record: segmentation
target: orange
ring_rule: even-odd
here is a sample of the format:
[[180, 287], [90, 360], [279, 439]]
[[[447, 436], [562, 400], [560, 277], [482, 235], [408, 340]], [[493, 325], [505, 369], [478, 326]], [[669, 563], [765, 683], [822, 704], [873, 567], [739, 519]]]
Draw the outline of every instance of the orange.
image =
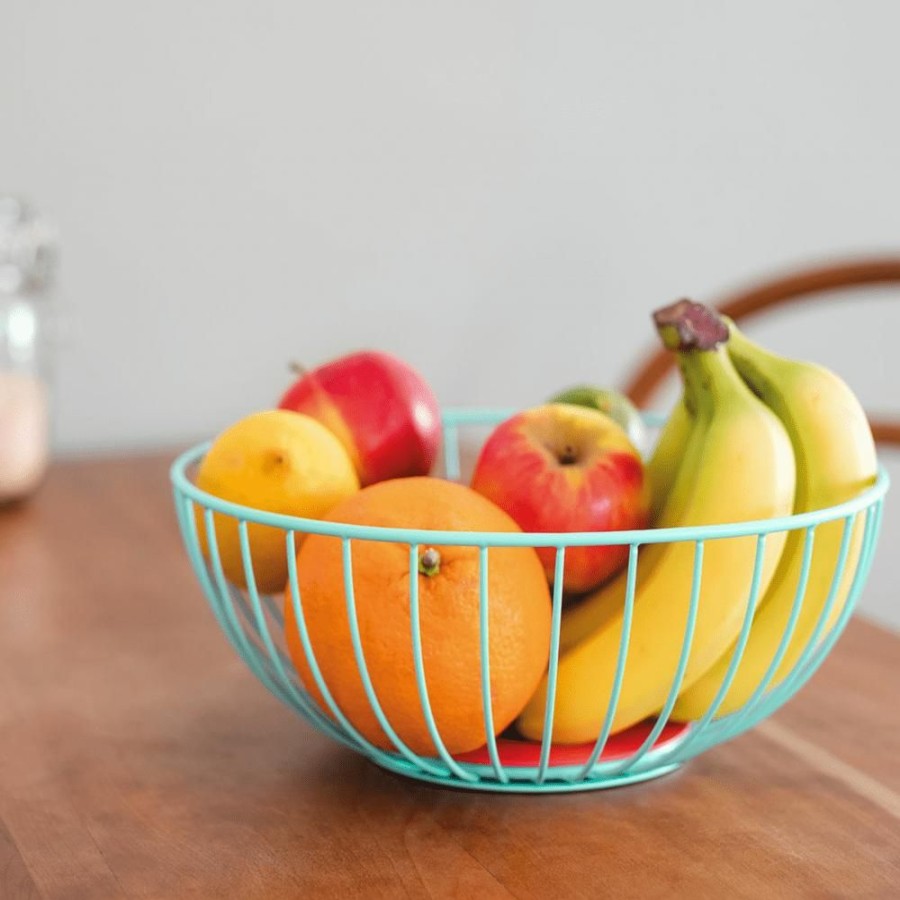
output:
[[[451, 754], [479, 748], [487, 741], [482, 706], [479, 637], [479, 552], [476, 547], [421, 546], [418, 559], [431, 549], [440, 559], [432, 574], [417, 572], [422, 650], [428, 695], [438, 731]], [[434, 755], [436, 751], [426, 725], [415, 677], [410, 608], [410, 546], [404, 543], [352, 540], [351, 545], [355, 605], [363, 655], [376, 696], [387, 719], [402, 741], [416, 753]], [[546, 577], [534, 548], [491, 548], [488, 552], [490, 690], [495, 734], [510, 724], [532, 696], [548, 663], [551, 603]], [[370, 741], [383, 749], [395, 749], [370, 706], [354, 655], [345, 596], [340, 539], [310, 534], [298, 554], [298, 580], [303, 614], [314, 654], [327, 688], [343, 715]], [[335, 522], [424, 529], [515, 532], [521, 530], [503, 510], [465, 486], [435, 478], [416, 477], [385, 481], [366, 488], [333, 509], [326, 519]], [[305, 657], [289, 589], [286, 594], [285, 621], [287, 645], [302, 682], [324, 712], [330, 713]]]
[[[250, 415], [228, 428], [218, 436], [203, 459], [196, 478], [196, 486], [220, 498], [264, 511], [318, 519], [337, 503], [358, 490], [359, 484], [354, 467], [342, 445], [330, 431], [311, 417], [291, 411], [273, 410]], [[285, 531], [271, 526], [249, 523], [247, 532], [254, 577], [258, 590], [265, 593], [281, 592], [287, 582], [287, 560]], [[215, 512], [213, 526], [225, 578], [242, 587], [247, 584], [240, 547], [238, 519]], [[204, 555], [209, 556], [203, 510], [198, 508], [196, 514], [199, 536]]]

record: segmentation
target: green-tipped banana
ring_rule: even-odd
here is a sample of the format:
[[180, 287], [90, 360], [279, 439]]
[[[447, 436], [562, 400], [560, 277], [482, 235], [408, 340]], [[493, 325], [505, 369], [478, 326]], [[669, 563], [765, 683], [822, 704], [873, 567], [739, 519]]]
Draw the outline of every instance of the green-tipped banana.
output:
[[[787, 515], [793, 505], [795, 469], [790, 443], [779, 420], [745, 387], [720, 343], [728, 332], [713, 314], [685, 301], [656, 314], [657, 327], [668, 346], [677, 345], [686, 391], [695, 414], [673, 487], [656, 523], [661, 526], [702, 525]], [[613, 732], [633, 725], [660, 708], [671, 691], [689, 614], [695, 557], [693, 541], [646, 546], [639, 556], [631, 631], [621, 688], [612, 724]], [[562, 650], [559, 661], [553, 732], [554, 741], [574, 743], [597, 739], [614, 684], [622, 630], [627, 577], [624, 573], [583, 601], [562, 623]], [[708, 541], [705, 546], [694, 634], [683, 683], [689, 686], [701, 677], [731, 644], [740, 628], [754, 568], [757, 541], [752, 537]], [[543, 729], [547, 686], [546, 676], [517, 723], [524, 736], [538, 739]], [[782, 540], [767, 541], [762, 568], [762, 583], [768, 585], [780, 555]]]
[[[875, 447], [865, 414], [854, 394], [840, 378], [821, 366], [786, 359], [767, 351], [748, 340], [730, 323], [729, 354], [742, 377], [780, 419], [790, 436], [797, 462], [796, 512], [806, 512], [838, 504], [852, 498], [874, 482], [877, 468]], [[805, 531], [790, 532], [778, 569], [757, 610], [739, 668], [716, 714], [723, 715], [739, 710], [754, 693], [770, 667], [787, 628], [797, 593], [803, 564]], [[815, 530], [807, 585], [793, 633], [768, 689], [776, 687], [788, 676], [809, 643], [831, 591], [844, 532], [843, 519], [819, 525]], [[679, 698], [674, 715], [689, 721], [704, 716], [722, 683], [735, 649], [731, 647], [709, 672]], [[846, 560], [822, 633], [826, 634], [845, 604], [861, 548], [863, 521], [859, 517], [850, 536]]]

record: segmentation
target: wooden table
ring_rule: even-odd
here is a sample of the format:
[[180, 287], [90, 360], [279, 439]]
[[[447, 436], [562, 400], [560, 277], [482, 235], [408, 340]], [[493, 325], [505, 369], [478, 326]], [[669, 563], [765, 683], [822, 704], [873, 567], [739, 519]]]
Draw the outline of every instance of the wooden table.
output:
[[900, 897], [900, 639], [857, 619], [811, 685], [774, 719], [725, 747], [715, 749], [663, 780], [613, 791], [537, 797], [488, 795], [435, 789], [392, 776], [314, 732], [262, 689], [225, 641], [201, 595], [178, 538], [167, 478], [167, 457], [61, 463], [32, 503], [0, 511], [0, 897], [463, 897]]

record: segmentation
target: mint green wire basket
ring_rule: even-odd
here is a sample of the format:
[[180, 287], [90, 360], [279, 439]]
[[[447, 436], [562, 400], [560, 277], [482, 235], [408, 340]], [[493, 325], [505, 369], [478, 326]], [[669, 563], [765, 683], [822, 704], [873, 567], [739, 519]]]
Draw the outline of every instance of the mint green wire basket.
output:
[[[704, 526], [610, 532], [541, 533], [450, 532], [340, 524], [274, 514], [224, 501], [197, 488], [191, 476], [208, 448], [208, 442], [183, 453], [172, 465], [171, 476], [179, 525], [193, 567], [219, 625], [244, 662], [268, 690], [318, 730], [395, 773], [449, 787], [527, 793], [589, 790], [633, 783], [669, 773], [689, 759], [748, 730], [788, 701], [818, 669], [844, 630], [867, 579], [876, 546], [889, 479], [882, 467], [874, 485], [847, 503], [813, 512], [761, 521]], [[488, 549], [494, 547], [556, 547], [556, 574], [562, 574], [567, 547], [628, 545], [627, 587], [616, 673], [610, 696], [597, 696], [598, 707], [606, 712], [595, 742], [581, 760], [552, 761], [552, 725], [563, 600], [561, 576], [554, 579], [546, 711], [542, 739], [529, 764], [504, 760], [493, 725], [488, 646]], [[420, 548], [432, 545], [475, 547], [479, 552], [480, 677], [487, 744], [485, 759], [474, 762], [453, 757], [443, 744], [430, 704], [421, 643], [417, 568]], [[634, 747], [610, 760], [608, 748], [627, 657], [640, 547], [672, 540], [694, 544], [694, 564], [689, 607], [680, 654], [666, 702], [654, 722], [647, 723]], [[355, 612], [351, 540], [404, 543], [409, 549], [411, 639], [417, 691], [436, 756], [422, 756], [405, 745], [390, 725], [369, 676]], [[704, 716], [668, 739], [670, 720], [688, 661], [700, 597], [704, 544], [713, 539], [756, 536], [756, 553], [743, 622], [725, 678]], [[305, 623], [296, 567], [298, 535], [322, 534], [341, 540], [345, 597], [355, 659], [372, 712], [396, 749], [392, 752], [374, 746], [353, 726], [335, 702], [319, 668]], [[804, 530], [804, 563], [786, 630], [762, 681], [740, 710], [718, 718], [716, 714], [731, 685], [752, 629], [767, 535], [792, 530]], [[284, 643], [283, 595], [265, 595], [256, 590], [247, 529], [249, 522], [273, 526], [284, 530], [291, 602], [307, 662], [328, 710], [321, 709], [298, 677]], [[816, 526], [842, 519], [844, 535], [835, 563], [831, 589], [810, 638], [787, 677], [769, 689], [790, 642], [803, 605]], [[460, 477], [460, 431], [467, 428], [491, 426], [514, 414], [514, 410], [449, 409], [443, 413], [445, 476], [454, 480]], [[239, 588], [225, 579], [215, 539], [214, 512], [236, 518], [247, 588]], [[838, 617], [828, 625], [848, 560], [851, 534], [861, 518], [863, 536], [848, 595]], [[209, 538], [209, 560], [203, 554], [196, 524], [199, 509]], [[660, 417], [647, 415], [648, 425], [659, 426]]]

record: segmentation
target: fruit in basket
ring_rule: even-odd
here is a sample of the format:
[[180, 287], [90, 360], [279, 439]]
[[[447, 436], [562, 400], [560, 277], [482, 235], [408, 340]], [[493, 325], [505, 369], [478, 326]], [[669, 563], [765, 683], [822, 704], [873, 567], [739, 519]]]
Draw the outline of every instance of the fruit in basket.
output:
[[[421, 546], [413, 559], [408, 544], [353, 539], [348, 546], [352, 550], [353, 594], [360, 645], [372, 686], [386, 718], [401, 740], [416, 753], [434, 755], [436, 751], [426, 723], [416, 679], [411, 626], [410, 569], [417, 585], [422, 657], [428, 699], [440, 736], [451, 754], [475, 749], [487, 741], [482, 706], [479, 607], [479, 548], [445, 545]], [[543, 570], [533, 548], [489, 548], [488, 559], [490, 689], [495, 733], [502, 731], [523, 708], [547, 666], [550, 631], [550, 596]], [[310, 534], [298, 554], [298, 583], [304, 621], [317, 665], [335, 703], [356, 729], [379, 748], [395, 749], [370, 706], [356, 662], [345, 593], [341, 539]], [[513, 521], [492, 503], [464, 486], [439, 478], [395, 479], [366, 488], [334, 509], [326, 518], [331, 521], [365, 525], [458, 531], [520, 531]], [[289, 585], [285, 600], [286, 643], [302, 682], [324, 712], [331, 715], [305, 656]]]
[[635, 448], [643, 453], [647, 449], [648, 443], [647, 430], [640, 412], [627, 396], [613, 389], [596, 387], [589, 385], [578, 385], [560, 392], [552, 397], [550, 402], [571, 404], [598, 410], [606, 414], [620, 425]]
[[676, 402], [660, 432], [651, 457], [646, 466], [646, 472], [650, 488], [650, 522], [657, 522], [674, 483], [682, 457], [686, 449], [692, 426], [692, 417], [686, 407], [683, 395]]
[[[837, 376], [821, 366], [780, 357], [752, 343], [730, 322], [729, 353], [740, 375], [783, 422], [792, 442], [797, 462], [797, 487], [794, 512], [803, 513], [843, 503], [873, 484], [878, 471], [874, 441], [864, 411], [849, 387]], [[839, 567], [845, 535], [844, 518], [816, 526], [805, 588], [801, 583], [806, 533], [804, 529], [790, 531], [776, 574], [760, 602], [737, 670], [716, 714], [724, 716], [741, 708], [762, 682], [789, 627], [792, 611], [799, 592], [803, 601], [791, 635], [768, 689], [776, 688], [788, 676], [811, 639], [833, 590], [831, 604], [820, 633], [827, 634], [845, 604], [861, 550], [865, 516], [861, 515], [846, 535], [845, 564]], [[732, 645], [712, 668], [680, 697], [673, 714], [682, 719], [697, 719], [706, 712], [723, 683], [735, 649]]]
[[[665, 345], [677, 351], [691, 423], [688, 441], [673, 463], [678, 469], [656, 525], [663, 526], [692, 526], [763, 519], [789, 514], [794, 500], [795, 464], [791, 445], [781, 421], [743, 384], [724, 347], [728, 333], [722, 321], [700, 306], [683, 301], [655, 313], [655, 322]], [[638, 555], [632, 616], [624, 673], [612, 724], [615, 733], [659, 711], [671, 694], [685, 639], [693, 593], [698, 599], [691, 643], [681, 684], [688, 688], [704, 675], [738, 635], [745, 613], [757, 550], [757, 539], [753, 536], [709, 540], [699, 549], [692, 540], [645, 545]], [[563, 616], [553, 735], [555, 742], [574, 743], [597, 738], [614, 685], [622, 636], [628, 577], [624, 572]], [[525, 737], [539, 738], [543, 725], [547, 684], [545, 678], [517, 723]], [[772, 534], [763, 546], [759, 575], [763, 591], [772, 580], [786, 536]]]
[[441, 426], [439, 407], [431, 390], [421, 375], [405, 362], [385, 352], [361, 351], [352, 353], [302, 373], [281, 398], [278, 407], [304, 413], [320, 421], [338, 437], [354, 463], [363, 486], [387, 479], [429, 474], [439, 451]]
[[[471, 486], [506, 511], [527, 532], [605, 531], [642, 528], [647, 522], [648, 497], [640, 455], [616, 421], [596, 410], [570, 404], [552, 403], [526, 410], [501, 423], [491, 434], [479, 454]], [[611, 545], [568, 548], [565, 556], [564, 589], [575, 593], [591, 589], [622, 566], [627, 556], [627, 547]], [[554, 577], [556, 550], [544, 547], [537, 550], [549, 579]]]
[[[357, 475], [343, 447], [330, 431], [310, 417], [289, 411], [270, 410], [250, 415], [226, 429], [214, 441], [204, 457], [196, 477], [197, 486], [208, 493], [225, 500], [264, 511], [318, 519], [336, 504], [359, 490]], [[274, 527], [250, 522], [247, 527], [248, 543], [256, 587], [263, 593], [281, 592], [287, 580], [287, 561], [284, 530]], [[216, 544], [224, 575], [230, 581], [242, 587], [247, 586], [237, 518], [214, 512], [213, 517]], [[204, 512], [198, 506], [195, 514], [203, 554], [210, 559]]]

